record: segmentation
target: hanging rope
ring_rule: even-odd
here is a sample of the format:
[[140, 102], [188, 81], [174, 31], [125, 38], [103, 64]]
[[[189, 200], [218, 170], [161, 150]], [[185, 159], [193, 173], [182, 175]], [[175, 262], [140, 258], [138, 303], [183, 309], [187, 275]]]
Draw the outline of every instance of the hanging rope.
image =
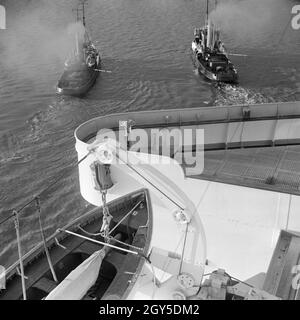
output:
[[[138, 206], [142, 204], [143, 200], [139, 201], [123, 218], [109, 231], [108, 236], [110, 236], [113, 231], [128, 217], [133, 213]], [[100, 233], [92, 233], [88, 232], [81, 227], [79, 226], [78, 228], [83, 232], [90, 236], [100, 236], [102, 235], [101, 231]]]
[[127, 243], [116, 239], [113, 238], [115, 237], [109, 236], [107, 239], [109, 243], [111, 240], [115, 241], [115, 242], [128, 247], [136, 250], [143, 251], [144, 249], [145, 248], [138, 247]]
[[101, 236], [105, 239], [105, 241], [109, 242], [108, 238], [109, 234], [110, 223], [112, 219], [112, 217], [109, 212], [109, 208], [108, 208], [106, 200], [107, 190], [101, 190], [102, 199], [103, 205], [103, 220], [102, 225], [100, 231]]
[[106, 243], [101, 241], [86, 237], [77, 233], [75, 233], [71, 231], [63, 229], [59, 229], [56, 231], [60, 232], [64, 232], [71, 235], [81, 238], [88, 241], [93, 242], [98, 244], [116, 249], [120, 251], [126, 252], [129, 253], [136, 255], [141, 255], [139, 256], [145, 257], [142, 253], [135, 251], [130, 250], [113, 245], [109, 243]]
[[184, 236], [184, 240], [181, 254], [181, 259], [180, 266], [178, 274], [179, 275], [181, 274], [184, 260], [184, 255], [186, 244], [187, 235], [188, 231], [189, 224], [187, 222]]
[[226, 275], [231, 279], [237, 281], [239, 283], [243, 284], [252, 288], [256, 288], [254, 286], [250, 284], [236, 278], [232, 276], [225, 272], [225, 276]]
[[109, 236], [121, 223], [135, 211], [138, 206], [140, 206], [143, 201], [143, 200], [139, 201], [124, 217], [112, 228], [108, 234]]
[[116, 152], [116, 157], [126, 165], [133, 171], [148, 183], [158, 191], [170, 201], [178, 207], [179, 209], [184, 211], [184, 208], [175, 201], [161, 190], [154, 184], [145, 177], [140, 173], [133, 167], [128, 163], [119, 157], [119, 156]]

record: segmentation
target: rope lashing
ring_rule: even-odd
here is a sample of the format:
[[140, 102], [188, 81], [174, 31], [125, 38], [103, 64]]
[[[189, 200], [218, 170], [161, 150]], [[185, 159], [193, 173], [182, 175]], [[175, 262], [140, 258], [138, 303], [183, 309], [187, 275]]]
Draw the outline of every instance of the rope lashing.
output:
[[108, 190], [101, 190], [102, 199], [103, 205], [103, 218], [102, 225], [100, 231], [100, 232], [103, 237], [103, 238], [108, 239], [109, 232], [110, 228], [110, 224], [113, 217], [112, 216], [109, 212], [106, 199], [107, 191]]

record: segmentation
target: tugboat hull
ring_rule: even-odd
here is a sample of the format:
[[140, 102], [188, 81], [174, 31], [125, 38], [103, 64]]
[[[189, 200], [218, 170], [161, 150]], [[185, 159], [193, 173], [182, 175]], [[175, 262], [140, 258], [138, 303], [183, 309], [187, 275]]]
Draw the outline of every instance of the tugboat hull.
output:
[[212, 81], [237, 84], [238, 80], [238, 75], [236, 69], [222, 70], [218, 72], [213, 72], [206, 64], [204, 60], [198, 57], [196, 53], [193, 53], [194, 57], [194, 62], [199, 72], [200, 73], [208, 79]]
[[58, 94], [64, 95], [77, 96], [82, 96], [86, 94], [91, 88], [95, 83], [100, 71], [96, 70], [101, 66], [97, 64], [96, 66], [92, 67], [93, 68], [84, 66], [81, 70], [70, 70], [66, 69], [59, 80], [56, 88]]

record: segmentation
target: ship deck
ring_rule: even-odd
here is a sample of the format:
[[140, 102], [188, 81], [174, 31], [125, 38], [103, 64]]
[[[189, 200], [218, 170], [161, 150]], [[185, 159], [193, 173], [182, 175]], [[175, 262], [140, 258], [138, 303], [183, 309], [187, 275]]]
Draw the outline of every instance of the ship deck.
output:
[[211, 151], [204, 152], [204, 169], [202, 174], [190, 176], [189, 177], [244, 186], [281, 192], [300, 195], [300, 145], [296, 146], [264, 147], [257, 148], [233, 149]]
[[[157, 170], [162, 170], [165, 177], [172, 177], [172, 182], [182, 190], [194, 204], [205, 231], [207, 259], [206, 274], [220, 268], [224, 269], [231, 275], [246, 282], [255, 276], [262, 276], [261, 284], [268, 279], [268, 270], [281, 230], [288, 232], [300, 232], [300, 221], [298, 211], [300, 203], [299, 191], [300, 179], [300, 102], [293, 103], [199, 108], [190, 109], [150, 111], [109, 115], [92, 119], [78, 127], [75, 133], [78, 159], [82, 159], [87, 153], [90, 144], [97, 138], [101, 139], [101, 132], [113, 139], [127, 142], [130, 148], [136, 141], [139, 132], [134, 129], [143, 129], [146, 139], [139, 139], [139, 151], [143, 153], [163, 154], [167, 150], [175, 160], [182, 158], [188, 163], [195, 164], [195, 155], [202, 156], [204, 149], [204, 172], [197, 160], [193, 175], [191, 170], [185, 170], [187, 179], [184, 179], [178, 165], [157, 166]], [[88, 187], [87, 180], [90, 174], [90, 163], [82, 163], [79, 169], [83, 195], [92, 203], [99, 201], [99, 194], [93, 194], [94, 190]], [[168, 243], [168, 252], [176, 252], [178, 245], [175, 240], [171, 242], [162, 237], [168, 236], [166, 229], [170, 222], [158, 223], [154, 232], [156, 244]], [[185, 139], [185, 129], [193, 130], [200, 129], [201, 137]], [[282, 270], [284, 274], [299, 255], [297, 253], [287, 257], [288, 262]], [[162, 213], [160, 206], [154, 203], [153, 208], [161, 219], [169, 215]], [[123, 185], [118, 184], [118, 188], [124, 192], [128, 191], [129, 183], [123, 181]], [[298, 238], [290, 241], [292, 250]], [[173, 129], [173, 143], [170, 148], [171, 134]], [[182, 138], [176, 143], [175, 134]], [[183, 158], [177, 157], [177, 153], [182, 153]]]
[[[204, 139], [202, 147], [195, 139], [189, 142], [184, 142], [184, 153], [182, 157], [187, 163], [195, 163], [191, 161], [186, 161], [187, 157], [195, 157], [192, 151], [204, 151], [204, 172], [197, 171], [192, 175], [186, 175], [189, 177], [218, 182], [299, 195], [300, 188], [300, 102], [276, 103], [258, 105], [217, 107], [149, 111], [110, 115], [92, 119], [79, 127], [75, 133], [78, 144], [93, 143], [98, 131], [105, 128], [111, 129], [117, 135], [124, 134], [119, 130], [124, 130], [120, 124], [122, 122], [133, 128], [132, 133], [134, 137], [134, 129], [143, 129], [147, 134], [149, 138], [143, 145], [139, 144], [141, 152], [160, 154], [165, 142], [169, 140], [171, 132], [175, 129], [180, 130], [182, 139], [185, 129], [194, 130], [202, 129], [204, 133]], [[175, 158], [178, 153], [182, 153], [182, 146], [174, 146], [171, 156]], [[157, 134], [153, 129], [160, 130]]]

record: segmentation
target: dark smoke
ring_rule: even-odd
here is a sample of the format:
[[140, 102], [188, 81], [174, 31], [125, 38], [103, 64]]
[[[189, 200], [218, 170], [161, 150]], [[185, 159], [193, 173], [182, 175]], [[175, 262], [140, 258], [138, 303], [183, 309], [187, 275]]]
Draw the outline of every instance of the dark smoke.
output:
[[7, 29], [0, 35], [0, 54], [1, 56], [0, 67], [15, 73], [16, 77], [20, 76], [34, 80], [38, 80], [52, 72], [59, 71], [63, 66], [64, 61], [67, 57], [75, 48], [75, 31], [79, 30], [82, 34], [82, 27], [75, 23], [74, 14], [71, 10], [76, 7], [77, 0], [72, 1], [56, 0], [34, 0], [30, 1], [14, 0], [7, 5]]

